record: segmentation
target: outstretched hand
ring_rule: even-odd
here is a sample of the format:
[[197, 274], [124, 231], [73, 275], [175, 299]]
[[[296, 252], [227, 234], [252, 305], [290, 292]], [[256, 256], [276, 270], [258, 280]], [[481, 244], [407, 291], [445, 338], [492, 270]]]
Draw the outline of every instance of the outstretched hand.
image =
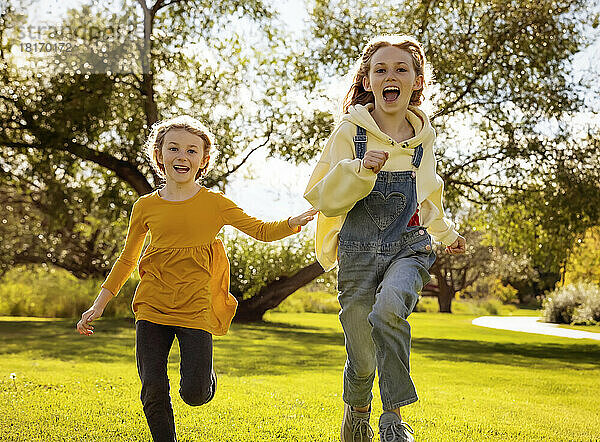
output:
[[459, 235], [455, 241], [450, 245], [446, 247], [446, 251], [447, 253], [452, 255], [465, 253], [466, 249], [466, 242], [465, 238]]
[[304, 226], [310, 221], [314, 219], [314, 217], [318, 212], [318, 210], [311, 209], [295, 217], [289, 217], [288, 222], [290, 228], [295, 229], [300, 226]]
[[102, 315], [103, 311], [93, 306], [83, 313], [81, 318], [76, 327], [79, 333], [83, 335], [89, 336], [93, 334], [93, 330], [94, 328], [91, 324], [94, 320], [98, 318]]

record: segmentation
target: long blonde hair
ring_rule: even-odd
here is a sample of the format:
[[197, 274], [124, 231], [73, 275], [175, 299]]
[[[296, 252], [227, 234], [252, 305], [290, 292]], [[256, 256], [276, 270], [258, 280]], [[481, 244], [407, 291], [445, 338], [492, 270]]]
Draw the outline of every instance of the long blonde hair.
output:
[[[156, 149], [161, 150], [164, 139], [169, 130], [174, 129], [183, 129], [203, 139], [204, 145], [203, 154], [205, 158], [209, 154], [212, 144], [212, 136], [205, 126], [199, 120], [187, 115], [183, 115], [156, 122], [152, 127], [151, 131], [145, 146], [146, 153], [156, 173], [164, 179], [165, 173], [164, 165], [159, 162], [156, 153]], [[195, 181], [205, 174], [208, 168], [208, 162], [203, 168], [199, 169], [195, 177]]]
[[407, 51], [411, 54], [416, 75], [422, 75], [424, 79], [422, 88], [414, 91], [411, 96], [409, 104], [417, 106], [423, 103], [423, 91], [432, 81], [431, 69], [426, 60], [424, 49], [420, 43], [414, 38], [408, 35], [380, 35], [370, 40], [365, 47], [360, 58], [356, 64], [354, 78], [353, 76], [352, 84], [343, 101], [342, 108], [342, 113], [348, 113], [348, 108], [353, 105], [360, 104], [374, 103], [375, 99], [373, 93], [364, 89], [363, 84], [363, 78], [367, 77], [370, 69], [371, 60], [375, 52], [379, 49], [383, 47], [393, 46]]

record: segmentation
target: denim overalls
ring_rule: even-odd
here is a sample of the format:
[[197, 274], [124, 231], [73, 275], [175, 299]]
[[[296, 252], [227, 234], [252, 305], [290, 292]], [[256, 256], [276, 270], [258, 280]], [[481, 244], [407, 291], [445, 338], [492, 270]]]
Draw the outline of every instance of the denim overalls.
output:
[[[357, 202], [347, 215], [339, 234], [338, 255], [338, 298], [341, 306], [340, 317], [345, 336], [347, 356], [344, 372], [344, 402], [354, 407], [364, 407], [373, 399], [372, 390], [376, 366], [378, 371], [380, 391], [384, 410], [391, 410], [418, 400], [414, 385], [409, 374], [410, 326], [406, 319], [416, 305], [420, 291], [430, 279], [428, 271], [435, 260], [430, 236], [422, 226], [406, 226], [417, 208], [416, 183], [416, 172], [421, 162], [424, 148], [420, 145], [415, 148], [412, 160], [412, 170], [388, 172], [380, 171], [370, 194]], [[366, 151], [366, 130], [359, 126], [354, 141], [357, 158], [363, 159]]]

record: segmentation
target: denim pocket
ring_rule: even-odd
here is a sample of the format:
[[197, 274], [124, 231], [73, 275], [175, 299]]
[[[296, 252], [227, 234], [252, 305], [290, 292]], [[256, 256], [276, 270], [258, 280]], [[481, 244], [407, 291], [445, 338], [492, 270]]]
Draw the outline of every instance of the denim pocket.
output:
[[406, 206], [407, 202], [406, 195], [400, 192], [392, 192], [386, 196], [382, 193], [378, 191], [372, 191], [368, 196], [364, 198], [364, 205], [367, 212], [373, 221], [381, 231], [387, 227], [402, 213]]
[[425, 234], [417, 238], [417, 240], [407, 245], [410, 250], [414, 253], [421, 254], [425, 254], [429, 255], [429, 254], [433, 253], [433, 249], [431, 237], [430, 235], [425, 233]]

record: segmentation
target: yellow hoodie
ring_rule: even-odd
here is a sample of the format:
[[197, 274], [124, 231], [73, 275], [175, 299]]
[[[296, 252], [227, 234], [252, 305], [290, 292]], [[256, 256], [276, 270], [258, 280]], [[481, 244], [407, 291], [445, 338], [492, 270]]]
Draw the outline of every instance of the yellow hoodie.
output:
[[412, 170], [411, 162], [415, 147], [422, 143], [423, 149], [423, 157], [416, 174], [417, 196], [421, 226], [425, 226], [434, 239], [446, 245], [452, 244], [458, 236], [453, 223], [445, 217], [442, 200], [443, 194], [443, 181], [436, 171], [436, 161], [433, 149], [435, 134], [426, 115], [418, 107], [408, 106], [407, 119], [414, 129], [416, 136], [401, 143], [397, 142], [380, 130], [370, 113], [373, 108], [373, 104], [351, 106], [331, 135], [316, 167], [311, 176], [304, 195], [314, 208], [319, 210], [317, 222], [315, 243], [317, 259], [326, 271], [330, 270], [336, 265], [338, 237], [347, 213], [352, 209], [356, 202], [367, 196], [373, 189], [377, 176], [372, 170], [361, 167], [361, 160], [356, 158], [353, 140], [358, 124], [367, 130], [367, 150], [383, 150], [389, 152], [389, 157], [382, 170], [387, 171]]

